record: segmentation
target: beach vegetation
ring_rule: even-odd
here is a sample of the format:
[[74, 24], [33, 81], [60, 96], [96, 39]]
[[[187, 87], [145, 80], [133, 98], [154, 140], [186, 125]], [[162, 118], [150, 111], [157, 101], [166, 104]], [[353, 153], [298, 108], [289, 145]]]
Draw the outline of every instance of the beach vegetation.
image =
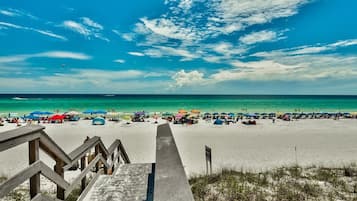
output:
[[330, 200], [336, 200], [357, 201], [357, 168], [354, 164], [338, 168], [334, 167], [319, 167], [317, 166], [303, 167], [295, 165], [294, 166], [282, 167], [270, 170], [259, 172], [225, 169], [218, 173], [210, 175], [200, 175], [192, 177], [189, 181], [196, 201], [236, 201], [240, 200], [263, 201], [290, 201], [311, 200], [315, 201]]

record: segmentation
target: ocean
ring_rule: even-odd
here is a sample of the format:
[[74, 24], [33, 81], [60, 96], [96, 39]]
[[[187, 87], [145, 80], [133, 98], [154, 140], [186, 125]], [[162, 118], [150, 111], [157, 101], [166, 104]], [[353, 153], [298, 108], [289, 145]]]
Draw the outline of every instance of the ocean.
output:
[[77, 94], [0, 94], [0, 113], [6, 113], [15, 112], [25, 114], [37, 110], [55, 112], [63, 112], [71, 110], [83, 111], [87, 109], [92, 109], [113, 110], [121, 112], [133, 112], [137, 111], [160, 112], [175, 112], [180, 109], [184, 109], [188, 111], [195, 109], [210, 112], [357, 112], [357, 96], [302, 95], [115, 95], [93, 94], [89, 95]]

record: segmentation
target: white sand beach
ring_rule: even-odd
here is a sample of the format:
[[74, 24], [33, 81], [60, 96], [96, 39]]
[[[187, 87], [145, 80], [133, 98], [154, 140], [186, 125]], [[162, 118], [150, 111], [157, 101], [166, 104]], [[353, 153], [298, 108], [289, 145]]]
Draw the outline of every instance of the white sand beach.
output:
[[[218, 126], [211, 123], [207, 123], [202, 120], [196, 125], [171, 125], [181, 157], [188, 175], [201, 174], [205, 172], [204, 144], [212, 148], [213, 169], [217, 171], [223, 168], [231, 168], [258, 171], [284, 165], [294, 164], [297, 160], [299, 165], [313, 165], [340, 166], [357, 161], [357, 123], [355, 119], [343, 119], [339, 120], [323, 119], [313, 120], [308, 119], [288, 122], [279, 120], [274, 124], [269, 120], [258, 120], [256, 126], [252, 125], [248, 126], [240, 123], [236, 124]], [[109, 122], [103, 126], [92, 126], [90, 121], [82, 120], [76, 123], [67, 122], [63, 124], [44, 124], [46, 133], [68, 153], [80, 145], [87, 136], [100, 136], [107, 147], [116, 139], [121, 139], [133, 163], [155, 162], [155, 138], [157, 125], [151, 122], [126, 124], [122, 122], [117, 123]], [[27, 144], [0, 153], [0, 175], [13, 175], [28, 166], [28, 159]], [[15, 124], [8, 124], [0, 128], [0, 132], [15, 128]], [[50, 165], [54, 164], [44, 153], [39, 156]], [[295, 157], [295, 145], [298, 149]], [[163, 119], [158, 123], [166, 123]]]

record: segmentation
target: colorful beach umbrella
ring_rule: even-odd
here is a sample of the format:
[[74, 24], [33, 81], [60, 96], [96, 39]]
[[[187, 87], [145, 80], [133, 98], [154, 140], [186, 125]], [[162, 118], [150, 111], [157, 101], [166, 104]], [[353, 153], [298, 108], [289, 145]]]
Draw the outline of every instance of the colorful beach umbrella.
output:
[[190, 111], [192, 112], [190, 113], [198, 114], [202, 111], [195, 109], [194, 109]]
[[186, 114], [188, 112], [186, 110], [182, 109], [181, 109], [177, 112], [181, 114]]

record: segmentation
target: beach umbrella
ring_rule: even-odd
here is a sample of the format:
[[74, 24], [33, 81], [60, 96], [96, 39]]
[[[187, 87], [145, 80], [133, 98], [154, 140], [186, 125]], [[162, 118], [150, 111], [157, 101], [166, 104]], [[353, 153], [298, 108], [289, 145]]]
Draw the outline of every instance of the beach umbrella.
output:
[[30, 114], [31, 115], [25, 116], [24, 115], [24, 119], [37, 120], [39, 120], [40, 117], [39, 116]]
[[45, 115], [49, 115], [54, 114], [52, 112], [44, 111], [34, 111], [29, 114], [36, 115], [40, 115], [38, 116]]
[[183, 114], [181, 113], [177, 113], [179, 114], [175, 114], [177, 115], [174, 117], [179, 119], [183, 117]]
[[104, 110], [97, 110], [93, 112], [95, 113], [93, 114], [104, 114], [104, 115], [108, 113]]
[[131, 120], [131, 115], [129, 114], [124, 114], [120, 116], [120, 118], [127, 121]]
[[64, 115], [56, 114], [52, 116], [48, 119], [53, 120], [63, 120], [64, 119]]
[[139, 112], [135, 112], [134, 115], [137, 116], [145, 116], [145, 112], [143, 111], [137, 111]]
[[117, 112], [109, 112], [105, 115], [110, 116], [119, 116], [119, 113]]
[[77, 115], [81, 114], [77, 111], [69, 111], [64, 113], [66, 115]]
[[200, 112], [200, 110], [194, 109], [190, 111], [192, 112], [191, 113], [199, 114]]
[[183, 109], [180, 109], [178, 112], [178, 113], [185, 114], [187, 113], [187, 111]]
[[235, 114], [231, 112], [227, 114], [229, 115], [227, 116], [234, 117], [235, 115]]
[[94, 114], [95, 112], [95, 110], [89, 109], [82, 112], [84, 114]]

